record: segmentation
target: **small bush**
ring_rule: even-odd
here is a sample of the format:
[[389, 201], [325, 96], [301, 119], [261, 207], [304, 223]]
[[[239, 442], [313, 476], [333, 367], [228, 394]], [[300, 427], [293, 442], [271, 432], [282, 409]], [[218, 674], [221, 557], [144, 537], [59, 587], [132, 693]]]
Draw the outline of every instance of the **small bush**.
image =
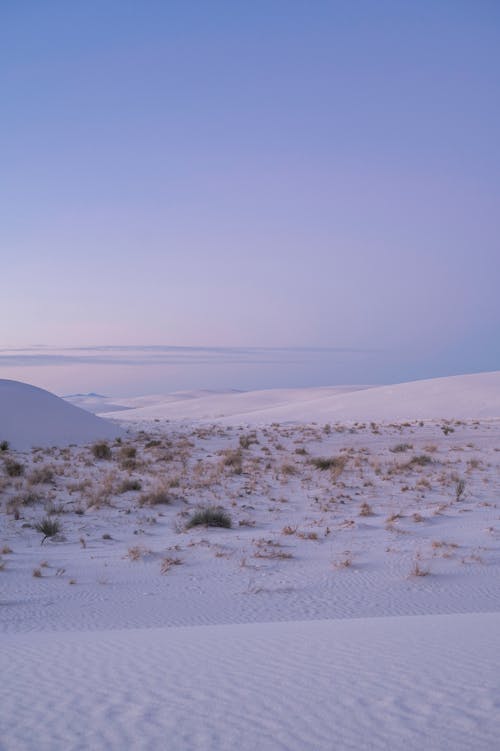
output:
[[413, 448], [412, 444], [405, 443], [401, 443], [396, 445], [392, 448], [389, 450], [393, 453], [402, 453], [412, 449]]
[[33, 505], [38, 502], [42, 499], [40, 495], [32, 490], [26, 490], [26, 491], [11, 498], [8, 504], [9, 507], [20, 506], [29, 506]]
[[425, 454], [417, 455], [412, 458], [409, 463], [409, 466], [425, 466], [432, 463], [432, 458]]
[[3, 452], [7, 451], [9, 448], [9, 442], [5, 440], [4, 440], [0, 442], [0, 451]]
[[148, 493], [144, 493], [139, 499], [139, 505], [142, 506], [167, 505], [171, 503], [175, 500], [173, 496], [165, 489], [157, 489], [159, 490], [152, 491]]
[[239, 437], [239, 444], [242, 449], [247, 449], [253, 444], [257, 444], [258, 442], [255, 432], [250, 434], [244, 434]]
[[187, 529], [197, 526], [231, 528], [232, 524], [231, 518], [226, 511], [217, 507], [209, 507], [196, 511], [186, 525]]
[[242, 474], [242, 462], [243, 458], [242, 456], [241, 449], [237, 449], [235, 450], [229, 450], [224, 452], [223, 465], [232, 469], [235, 474]]
[[44, 465], [44, 466], [34, 469], [30, 474], [28, 478], [30, 483], [34, 485], [37, 484], [47, 484], [51, 483], [54, 479], [54, 471], [52, 467], [48, 465]]
[[18, 477], [23, 475], [25, 469], [23, 464], [15, 460], [11, 459], [5, 459], [4, 464], [6, 472], [9, 477]]
[[97, 442], [92, 447], [92, 452], [93, 456], [97, 459], [103, 460], [107, 460], [111, 459], [112, 454], [111, 450], [109, 446], [106, 442]]
[[133, 491], [140, 491], [142, 488], [141, 482], [136, 479], [127, 479], [122, 482], [118, 488], [117, 492], [121, 494], [126, 492]]
[[342, 471], [345, 467], [347, 459], [341, 455], [336, 457], [325, 458], [323, 457], [319, 457], [311, 459], [311, 462], [314, 467], [322, 471], [331, 470]]
[[448, 425], [444, 425], [440, 427], [444, 435], [446, 436], [449, 434], [454, 432], [454, 428]]
[[54, 537], [60, 530], [60, 524], [58, 520], [54, 519], [49, 516], [47, 516], [35, 524], [35, 529], [44, 535], [44, 539], [48, 537]]
[[158, 447], [162, 445], [162, 441], [155, 439], [151, 440], [149, 440], [145, 445], [145, 449], [148, 449]]
[[133, 446], [127, 445], [129, 446], [123, 446], [120, 450], [120, 458], [123, 459], [133, 459], [135, 458], [137, 453], [137, 449]]

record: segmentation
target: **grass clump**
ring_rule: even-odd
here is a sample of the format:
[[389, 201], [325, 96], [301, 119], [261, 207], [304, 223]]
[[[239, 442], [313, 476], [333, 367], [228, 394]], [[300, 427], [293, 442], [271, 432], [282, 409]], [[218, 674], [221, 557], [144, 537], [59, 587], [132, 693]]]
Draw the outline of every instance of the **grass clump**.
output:
[[9, 477], [18, 477], [23, 475], [25, 467], [22, 463], [17, 461], [13, 459], [7, 458], [4, 462], [6, 472]]
[[144, 506], [167, 505], [172, 503], [175, 499], [166, 489], [161, 488], [141, 495], [139, 499], [139, 505]]
[[338, 473], [342, 472], [345, 467], [347, 461], [346, 457], [342, 456], [337, 456], [335, 457], [316, 457], [311, 459], [311, 464], [317, 469], [321, 471], [333, 470]]
[[413, 445], [408, 443], [399, 443], [389, 450], [393, 453], [403, 453], [413, 448]]
[[242, 449], [247, 449], [253, 444], [257, 444], [258, 442], [257, 437], [255, 433], [251, 433], [249, 434], [244, 434], [239, 437], [239, 444]]
[[130, 445], [126, 445], [120, 448], [120, 459], [136, 459], [137, 451], [136, 447]]
[[461, 478], [458, 478], [455, 483], [455, 499], [458, 503], [463, 499], [466, 487], [465, 479]]
[[142, 487], [140, 480], [136, 479], [125, 479], [119, 486], [117, 492], [121, 494], [131, 491], [141, 491]]
[[34, 469], [30, 474], [28, 478], [29, 482], [33, 485], [40, 484], [48, 484], [54, 481], [54, 469], [49, 465], [45, 465]]
[[95, 458], [101, 460], [107, 460], [111, 459], [112, 455], [111, 449], [106, 442], [97, 442], [92, 447], [92, 453]]
[[44, 535], [42, 542], [47, 538], [53, 537], [60, 532], [60, 524], [58, 520], [54, 519], [49, 516], [47, 516], [35, 524], [35, 529], [39, 532]]
[[223, 465], [228, 468], [232, 469], [234, 474], [242, 474], [243, 468], [242, 464], [243, 458], [242, 453], [240, 448], [235, 450], [228, 450], [224, 452], [223, 461]]
[[426, 454], [422, 454], [414, 456], [409, 462], [408, 464], [411, 468], [411, 466], [427, 466], [433, 462], [432, 457]]
[[230, 515], [223, 509], [216, 507], [208, 507], [195, 512], [186, 525], [187, 529], [197, 526], [201, 526], [225, 528], [231, 528], [232, 522]]

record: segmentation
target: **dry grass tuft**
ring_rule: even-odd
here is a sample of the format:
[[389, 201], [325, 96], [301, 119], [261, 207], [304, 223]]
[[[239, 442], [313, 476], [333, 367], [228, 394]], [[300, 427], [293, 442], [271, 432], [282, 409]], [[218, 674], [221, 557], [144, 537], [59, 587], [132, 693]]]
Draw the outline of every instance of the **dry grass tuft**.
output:
[[169, 505], [177, 499], [171, 494], [167, 488], [159, 488], [157, 489], [141, 495], [138, 502], [140, 507], [148, 506], [165, 505]]
[[181, 565], [183, 562], [181, 558], [175, 557], [170, 557], [166, 556], [168, 557], [163, 558], [161, 562], [161, 566], [160, 568], [161, 574], [165, 574], [174, 566]]

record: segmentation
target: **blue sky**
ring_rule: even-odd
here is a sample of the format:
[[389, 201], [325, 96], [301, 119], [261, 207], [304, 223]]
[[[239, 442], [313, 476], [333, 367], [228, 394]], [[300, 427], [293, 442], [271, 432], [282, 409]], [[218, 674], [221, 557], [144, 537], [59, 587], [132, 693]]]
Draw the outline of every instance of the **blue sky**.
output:
[[[0, 6], [0, 90], [2, 96], [0, 198], [0, 345], [9, 349], [43, 344], [55, 348], [94, 346], [133, 346], [138, 360], [129, 377], [123, 363], [40, 360], [22, 365], [7, 354], [0, 360], [0, 377], [17, 377], [62, 391], [109, 389], [122, 392], [209, 385], [238, 387], [392, 381], [500, 368], [499, 236], [500, 158], [500, 5], [496, 2], [296, 2], [117, 2], [21, 2]], [[300, 348], [302, 364], [267, 362], [229, 366], [225, 354], [215, 371], [212, 363], [145, 363], [136, 348], [150, 345], [215, 348]]]

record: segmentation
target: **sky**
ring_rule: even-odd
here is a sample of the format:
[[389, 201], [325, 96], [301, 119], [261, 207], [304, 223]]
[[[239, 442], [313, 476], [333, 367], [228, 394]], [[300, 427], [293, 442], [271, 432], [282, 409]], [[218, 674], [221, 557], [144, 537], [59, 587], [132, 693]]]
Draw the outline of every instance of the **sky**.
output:
[[[256, 0], [249, 2], [126, 0], [6, 0], [0, 6], [0, 377], [21, 379], [59, 392], [104, 391], [122, 395], [189, 388], [245, 388], [391, 382], [500, 368], [500, 143], [500, 4], [496, 0], [348, 1]], [[151, 347], [161, 348], [162, 357], [151, 357]]]

